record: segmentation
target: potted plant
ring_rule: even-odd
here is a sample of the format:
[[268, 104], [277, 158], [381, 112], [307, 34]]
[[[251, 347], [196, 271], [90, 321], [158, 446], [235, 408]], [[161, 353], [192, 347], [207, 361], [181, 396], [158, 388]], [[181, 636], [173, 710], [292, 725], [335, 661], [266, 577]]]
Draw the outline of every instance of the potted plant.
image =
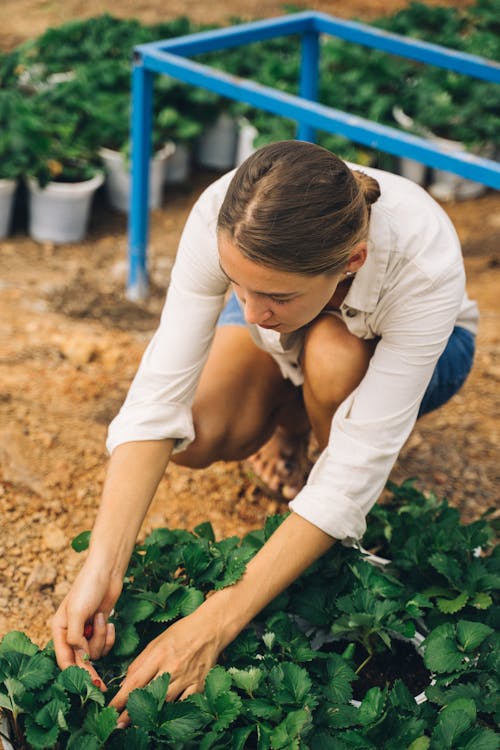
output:
[[18, 91], [12, 88], [0, 89], [0, 239], [8, 234], [11, 221], [15, 192], [19, 179], [24, 176], [40, 151], [46, 146], [46, 140], [41, 129], [40, 119], [29, 101]]
[[[427, 750], [498, 750], [499, 738], [495, 731], [499, 683], [497, 610], [499, 551], [480, 558], [485, 569], [471, 576], [490, 589], [491, 604], [472, 596], [459, 612], [441, 610], [432, 595], [426, 596], [427, 579], [419, 587], [419, 567], [408, 568], [424, 528], [432, 556], [449, 549], [449, 566], [472, 551], [469, 547], [479, 541], [485, 550], [491, 545], [493, 528], [486, 518], [465, 526], [444, 502], [423, 496], [410, 483], [397, 487], [392, 503], [378, 507], [367, 541], [392, 557], [391, 566], [373, 567], [359, 550], [337, 545], [273, 602], [229, 646], [206, 678], [205, 691], [179, 702], [165, 703], [168, 674], [131, 693], [127, 706], [132, 722], [127, 730], [116, 731], [117, 712], [106, 705], [132, 658], [169, 623], [193, 611], [211, 591], [233, 583], [242, 575], [247, 561], [283, 520], [283, 516], [270, 517], [265, 526], [240, 540], [236, 537], [216, 541], [210, 523], [201, 524], [194, 531], [157, 529], [134, 551], [114, 617], [118, 636], [114, 650], [97, 665], [109, 691], [103, 695], [84, 670], [72, 667], [59, 673], [51, 645], [39, 650], [23, 633], [10, 632], [0, 642], [0, 707], [8, 724], [10, 740], [16, 749], [100, 747], [112, 750], [161, 746], [173, 750], [215, 749], [265, 750], [301, 748], [313, 750], [364, 748]], [[353, 696], [372, 657], [354, 654], [359, 642], [375, 651], [394, 648], [395, 633], [409, 638], [417, 624], [426, 637], [419, 647], [433, 682], [417, 700], [411, 693], [415, 674], [403, 665], [402, 676], [363, 686], [353, 704]], [[84, 550], [90, 535], [85, 532], [73, 541], [74, 550]], [[421, 522], [435, 518], [436, 524], [423, 527]], [[461, 547], [456, 555], [448, 537]], [[409, 537], [398, 536], [404, 527]]]
[[32, 95], [32, 102], [43, 125], [45, 145], [38, 151], [36, 161], [28, 168], [29, 210], [29, 233], [37, 241], [51, 241], [56, 243], [75, 242], [81, 240], [86, 233], [92, 199], [104, 179], [97, 151], [97, 144], [99, 136], [98, 104], [92, 96], [93, 92], [82, 79], [76, 77]]

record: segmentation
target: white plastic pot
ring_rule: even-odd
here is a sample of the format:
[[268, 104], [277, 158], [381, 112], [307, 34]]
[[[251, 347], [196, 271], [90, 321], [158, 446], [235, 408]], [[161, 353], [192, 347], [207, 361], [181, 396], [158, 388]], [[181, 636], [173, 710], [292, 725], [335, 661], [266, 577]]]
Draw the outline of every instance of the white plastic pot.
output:
[[[436, 199], [443, 201], [470, 199], [478, 197], [486, 191], [486, 186], [481, 183], [466, 179], [454, 173], [443, 170], [433, 169], [429, 191]], [[392, 110], [395, 121], [403, 128], [427, 139], [448, 153], [465, 152], [465, 146], [462, 142], [439, 137], [424, 126], [420, 125], [400, 108], [396, 106]], [[427, 169], [425, 165], [412, 159], [400, 158], [400, 171], [402, 175], [411, 179], [421, 185], [425, 184]]]
[[186, 144], [175, 144], [175, 151], [167, 161], [165, 171], [165, 183], [173, 185], [181, 184], [187, 181], [191, 173], [191, 165], [192, 151]]
[[[483, 195], [487, 189], [486, 185], [470, 180], [464, 178], [454, 173], [443, 170], [432, 169], [432, 180], [428, 190], [432, 196], [439, 200], [446, 201], [472, 199]], [[448, 153], [454, 153], [466, 150], [464, 144], [458, 141], [451, 140], [435, 136], [432, 136], [430, 140]]]
[[238, 133], [237, 123], [234, 118], [225, 113], [221, 113], [214, 124], [205, 130], [198, 140], [196, 155], [197, 162], [200, 166], [217, 170], [228, 170], [234, 167], [235, 162]]
[[248, 121], [243, 118], [238, 122], [238, 134], [235, 161], [235, 165], [238, 166], [242, 164], [256, 149], [254, 143], [259, 131]]
[[[417, 632], [413, 638], [408, 639], [398, 633], [395, 632], [391, 634], [395, 639], [412, 643], [418, 653], [423, 657], [423, 651], [422, 644], [425, 637], [421, 633]], [[413, 696], [415, 701], [419, 705], [427, 701], [427, 697], [424, 690], [418, 694]], [[351, 699], [351, 704], [357, 707], [361, 706], [361, 701], [355, 699]], [[432, 677], [429, 684], [433, 684], [433, 680]]]
[[76, 183], [65, 183], [51, 182], [42, 189], [35, 179], [28, 179], [29, 201], [29, 233], [32, 238], [40, 242], [53, 242], [57, 244], [76, 242], [81, 241], [86, 234], [93, 196], [104, 180], [103, 173], [98, 173], [91, 179]]
[[[106, 148], [101, 148], [99, 153], [104, 165], [106, 174], [105, 188], [108, 199], [112, 207], [124, 213], [129, 211], [131, 185], [131, 177], [130, 166], [121, 152]], [[168, 143], [150, 159], [149, 188], [149, 209], [155, 209], [161, 207], [163, 186], [168, 162], [176, 151], [173, 143]]]
[[17, 185], [16, 180], [10, 179], [0, 179], [0, 239], [6, 237], [9, 233], [12, 215], [14, 201], [14, 197]]

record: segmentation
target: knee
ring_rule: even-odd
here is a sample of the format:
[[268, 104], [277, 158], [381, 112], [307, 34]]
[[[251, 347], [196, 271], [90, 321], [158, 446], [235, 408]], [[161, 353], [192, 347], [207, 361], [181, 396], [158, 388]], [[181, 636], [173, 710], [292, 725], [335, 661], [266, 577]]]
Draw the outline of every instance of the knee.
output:
[[194, 420], [195, 437], [192, 443], [184, 450], [174, 455], [172, 460], [176, 463], [180, 465], [195, 469], [206, 468], [216, 461], [221, 459], [225, 452], [225, 446], [227, 446], [229, 430], [217, 418], [198, 420]]
[[375, 347], [375, 342], [364, 341], [350, 333], [344, 323], [337, 317], [324, 315], [319, 317], [307, 331], [304, 344], [302, 366], [304, 374], [304, 385], [319, 403], [323, 403], [328, 406], [338, 404], [346, 398], [360, 383], [368, 367], [369, 361]]

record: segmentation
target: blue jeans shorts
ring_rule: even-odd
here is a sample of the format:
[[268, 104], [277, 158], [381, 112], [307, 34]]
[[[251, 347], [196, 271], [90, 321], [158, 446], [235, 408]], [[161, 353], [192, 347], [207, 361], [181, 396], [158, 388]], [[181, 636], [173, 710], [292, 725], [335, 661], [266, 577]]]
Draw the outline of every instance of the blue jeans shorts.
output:
[[[475, 350], [475, 336], [469, 331], [459, 326], [455, 326], [445, 348], [438, 361], [421, 403], [418, 417], [435, 410], [447, 402], [461, 387], [465, 381], [472, 367]], [[233, 292], [219, 317], [218, 325], [245, 325], [244, 314]]]

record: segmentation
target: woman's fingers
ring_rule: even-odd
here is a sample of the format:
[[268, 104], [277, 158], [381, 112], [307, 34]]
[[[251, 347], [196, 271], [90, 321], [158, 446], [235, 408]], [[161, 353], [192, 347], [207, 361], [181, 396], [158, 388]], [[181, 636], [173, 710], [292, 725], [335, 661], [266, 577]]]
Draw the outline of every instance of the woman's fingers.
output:
[[109, 621], [106, 625], [106, 633], [105, 642], [102, 654], [103, 656], [107, 655], [113, 646], [115, 641], [115, 627], [114, 623], [109, 623]]
[[91, 623], [86, 623], [84, 633], [88, 625], [90, 624], [90, 637], [87, 637], [89, 648], [89, 654], [91, 659], [99, 659], [105, 652], [107, 636], [107, 625], [103, 612], [97, 612]]

